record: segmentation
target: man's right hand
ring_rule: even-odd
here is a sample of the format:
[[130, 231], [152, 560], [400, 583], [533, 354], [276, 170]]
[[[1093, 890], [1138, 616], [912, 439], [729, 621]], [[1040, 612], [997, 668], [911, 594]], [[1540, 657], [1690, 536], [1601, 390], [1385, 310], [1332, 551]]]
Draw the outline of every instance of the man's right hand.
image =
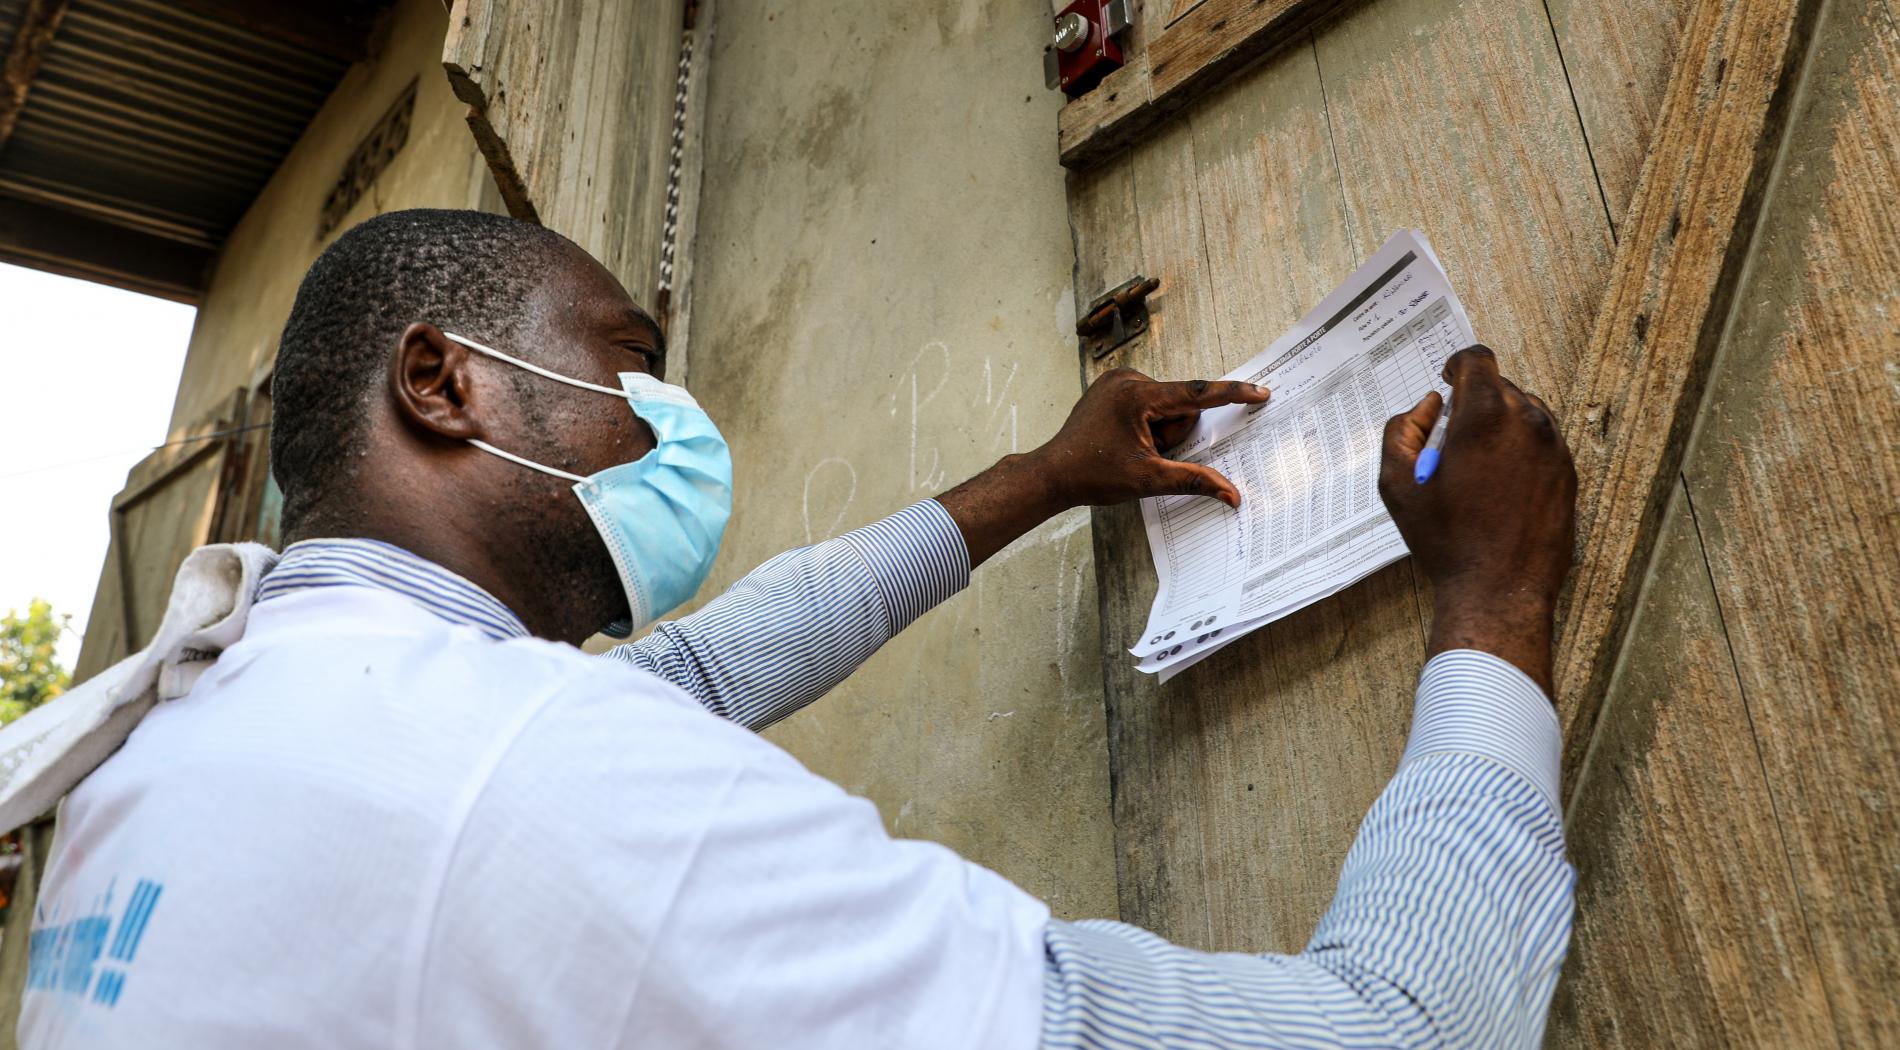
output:
[[1452, 390], [1452, 413], [1439, 467], [1425, 484], [1414, 482], [1414, 464], [1442, 407], [1436, 391], [1386, 424], [1379, 490], [1417, 565], [1434, 587], [1434, 624], [1426, 658], [1451, 649], [1470, 648], [1492, 653], [1516, 665], [1551, 695], [1551, 643], [1554, 606], [1572, 561], [1577, 480], [1571, 456], [1547, 404], [1500, 376], [1493, 353], [1478, 345], [1452, 355], [1443, 373]]

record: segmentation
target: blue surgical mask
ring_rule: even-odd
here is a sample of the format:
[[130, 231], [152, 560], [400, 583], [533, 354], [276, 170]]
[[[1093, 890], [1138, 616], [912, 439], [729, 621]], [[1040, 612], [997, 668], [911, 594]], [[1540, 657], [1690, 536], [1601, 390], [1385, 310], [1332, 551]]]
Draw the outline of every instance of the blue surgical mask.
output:
[[548, 370], [445, 331], [444, 336], [477, 352], [567, 385], [626, 399], [635, 414], [650, 426], [658, 444], [640, 459], [582, 477], [531, 461], [471, 438], [472, 446], [529, 468], [575, 482], [574, 489], [611, 554], [629, 603], [630, 620], [618, 620], [604, 628], [604, 633], [621, 639], [691, 598], [711, 571], [731, 509], [732, 469], [728, 446], [714, 424], [685, 389], [640, 372], [618, 373], [621, 390], [590, 383]]

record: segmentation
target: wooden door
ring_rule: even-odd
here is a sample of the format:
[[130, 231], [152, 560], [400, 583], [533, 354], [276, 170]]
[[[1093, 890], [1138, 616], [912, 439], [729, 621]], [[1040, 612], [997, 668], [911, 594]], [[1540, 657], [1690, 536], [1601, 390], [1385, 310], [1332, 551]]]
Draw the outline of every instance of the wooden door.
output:
[[[1870, 1045], [1900, 1037], [1888, 987], [1900, 976], [1900, 722], [1900, 661], [1890, 631], [1900, 603], [1900, 522], [1891, 382], [1900, 341], [1900, 222], [1895, 219], [1895, 19], [1880, 0], [1582, 0], [1148, 1], [1138, 18], [1131, 62], [1062, 112], [1058, 143], [1069, 173], [1078, 303], [1139, 274], [1160, 278], [1147, 332], [1104, 359], [1083, 358], [1084, 379], [1123, 365], [1163, 378], [1217, 377], [1255, 355], [1398, 228], [1428, 233], [1483, 338], [1512, 375], [1565, 417], [1584, 485], [1578, 572], [1563, 618], [1559, 684], [1572, 855], [1581, 873], [1579, 931], [1552, 1030], [1559, 1045]], [[1432, 597], [1407, 560], [1247, 638], [1160, 687], [1127, 657], [1156, 583], [1138, 509], [1098, 510], [1095, 529], [1123, 918], [1198, 948], [1299, 951], [1328, 900], [1358, 823], [1400, 755]], [[1843, 465], [1862, 485], [1824, 482], [1822, 463]], [[1791, 552], [1818, 541], [1828, 556], [1816, 564]], [[1772, 424], [1771, 467], [1754, 464]]]
[[190, 552], [203, 544], [255, 539], [259, 493], [268, 478], [268, 395], [241, 388], [233, 391], [221, 405], [135, 465], [110, 509], [111, 537], [74, 678], [83, 680], [148, 644], [162, 620], [176, 571]]

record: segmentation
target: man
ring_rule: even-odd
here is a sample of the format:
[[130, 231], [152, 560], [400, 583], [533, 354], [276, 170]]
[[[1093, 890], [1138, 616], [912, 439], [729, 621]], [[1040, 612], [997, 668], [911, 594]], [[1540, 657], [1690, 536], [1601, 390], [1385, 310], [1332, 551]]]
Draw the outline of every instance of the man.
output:
[[890, 840], [873, 807], [820, 780], [754, 732], [816, 699], [1007, 543], [1064, 508], [1179, 492], [1239, 501], [1219, 474], [1159, 454], [1206, 407], [1267, 401], [1267, 391], [1236, 383], [1158, 383], [1124, 370], [1094, 383], [1052, 441], [879, 523], [769, 561], [705, 607], [599, 659], [571, 647], [607, 625], [633, 628], [691, 594], [709, 565], [730, 496], [723, 441], [682, 391], [664, 386], [665, 350], [657, 328], [598, 263], [552, 232], [481, 213], [414, 211], [371, 219], [330, 246], [306, 276], [278, 351], [272, 454], [288, 547], [257, 589], [241, 633], [180, 697], [160, 704], [66, 801], [38, 915], [21, 1035], [27, 1047], [1107, 1047], [1535, 1045], [1568, 934], [1572, 898], [1557, 805], [1557, 727], [1549, 704], [1551, 609], [1569, 564], [1575, 475], [1545, 406], [1499, 377], [1488, 350], [1464, 351], [1447, 368], [1457, 404], [1439, 474], [1416, 486], [1410, 468], [1440, 407], [1434, 394], [1386, 427], [1382, 492], [1436, 598], [1435, 619], [1408, 752], [1360, 831], [1332, 908], [1300, 956], [1204, 955], [1115, 922], [1065, 923], [1009, 882], [932, 844]]

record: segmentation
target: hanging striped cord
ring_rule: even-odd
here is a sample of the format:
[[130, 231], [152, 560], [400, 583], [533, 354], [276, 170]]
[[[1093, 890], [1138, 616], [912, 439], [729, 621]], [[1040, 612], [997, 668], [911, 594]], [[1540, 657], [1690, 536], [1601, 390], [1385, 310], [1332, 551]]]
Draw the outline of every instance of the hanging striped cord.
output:
[[660, 310], [666, 312], [673, 286], [674, 264], [677, 237], [679, 204], [687, 114], [690, 72], [694, 40], [690, 26], [683, 34], [676, 83], [670, 145], [658, 286]]

